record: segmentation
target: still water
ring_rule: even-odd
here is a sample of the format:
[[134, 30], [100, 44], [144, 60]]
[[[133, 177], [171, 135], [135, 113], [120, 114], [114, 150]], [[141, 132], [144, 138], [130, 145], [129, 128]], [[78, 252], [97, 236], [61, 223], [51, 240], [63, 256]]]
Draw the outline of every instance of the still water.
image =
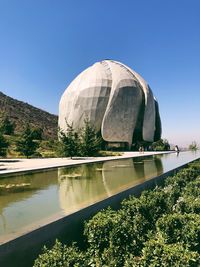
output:
[[63, 216], [68, 214], [120, 192], [161, 174], [200, 157], [200, 152], [182, 152], [178, 154], [174, 153], [127, 159], [116, 160], [98, 163], [84, 164], [74, 167], [59, 168], [51, 171], [46, 171], [34, 173], [29, 173], [22, 175], [17, 175], [12, 177], [0, 179], [0, 242], [5, 241], [5, 236], [19, 233], [26, 229], [39, 226], [44, 219], [46, 221], [56, 215]]

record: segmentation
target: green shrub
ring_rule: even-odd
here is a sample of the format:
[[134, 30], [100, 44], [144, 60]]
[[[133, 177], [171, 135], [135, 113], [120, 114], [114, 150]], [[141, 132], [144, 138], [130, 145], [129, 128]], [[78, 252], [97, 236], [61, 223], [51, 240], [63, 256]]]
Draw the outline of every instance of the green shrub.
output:
[[148, 227], [148, 230], [156, 228], [155, 227], [155, 223], [158, 218], [164, 213], [168, 213], [167, 193], [163, 190], [161, 188], [157, 188], [151, 191], [144, 191], [141, 196], [140, 198], [132, 197], [132, 196], [128, 199], [123, 201], [122, 204], [122, 209], [126, 211], [126, 213], [130, 215], [129, 216], [133, 217], [137, 214], [141, 214], [144, 218], [146, 222], [146, 226]]
[[155, 224], [155, 223], [159, 217], [163, 214], [168, 212], [167, 193], [166, 195], [165, 191], [160, 188], [156, 188], [156, 189], [143, 192], [140, 198], [144, 206], [145, 204], [146, 208], [145, 212], [146, 212], [145, 216], [151, 223], [153, 229]]
[[0, 133], [0, 156], [4, 157], [5, 155], [6, 157], [7, 151], [9, 144], [6, 140], [1, 132]]
[[152, 221], [149, 220], [149, 212], [150, 212], [148, 203], [146, 203], [143, 199], [143, 202], [141, 198], [137, 198], [133, 196], [131, 196], [127, 199], [123, 200], [121, 204], [121, 208], [129, 219], [130, 221], [134, 221], [134, 219], [140, 216], [141, 220], [141, 222], [143, 229], [143, 236], [147, 235], [148, 231], [152, 229]]
[[187, 184], [187, 183], [192, 181], [195, 180], [198, 175], [200, 175], [200, 167], [198, 168], [193, 167], [189, 167], [180, 171], [175, 175], [166, 179], [165, 185], [179, 186], [181, 188], [185, 187]]
[[9, 119], [7, 116], [5, 116], [0, 123], [0, 131], [3, 133], [1, 134], [10, 135], [14, 134], [15, 127], [15, 123], [10, 120]]
[[100, 254], [102, 253], [104, 249], [109, 247], [109, 241], [110, 233], [115, 226], [119, 223], [120, 219], [120, 215], [116, 212], [114, 211], [110, 208], [107, 209], [102, 211], [98, 213], [90, 220], [85, 224], [84, 233], [84, 234], [87, 238], [89, 244], [93, 249], [96, 253]]
[[156, 224], [157, 232], [158, 236], [164, 241], [164, 243], [170, 244], [179, 242], [183, 244], [183, 246], [186, 246], [192, 250], [197, 250], [195, 251], [200, 252], [200, 215], [194, 214], [178, 214], [166, 215], [159, 219]]
[[200, 214], [200, 197], [198, 198], [197, 198], [193, 196], [184, 196], [184, 195], [178, 199], [176, 204], [174, 205], [173, 210], [176, 212], [183, 213], [181, 214], [188, 213], [193, 213]]
[[178, 187], [180, 186], [173, 185], [175, 186], [170, 185], [163, 187], [163, 191], [164, 191], [166, 195], [166, 199], [165, 199], [167, 207], [168, 213], [172, 212], [175, 204], [177, 203], [177, 201], [181, 195], [182, 191], [182, 188]]
[[119, 267], [123, 266], [126, 256], [130, 253], [137, 255], [141, 250], [146, 239], [144, 233], [146, 226], [145, 218], [141, 214], [137, 213], [134, 217], [130, 217], [123, 209], [118, 212], [113, 211], [110, 209], [108, 209], [102, 212], [101, 212], [96, 215], [86, 224], [85, 231], [89, 244], [89, 253], [92, 260], [94, 266], [114, 266]]
[[197, 177], [195, 181], [193, 181], [186, 185], [186, 186], [183, 190], [182, 195], [185, 196], [192, 196], [198, 198], [196, 197], [200, 197], [200, 176], [198, 177]]
[[[124, 211], [120, 211], [121, 217], [119, 222], [112, 230], [110, 234], [110, 250], [112, 251], [112, 255], [119, 260], [117, 260], [117, 262], [122, 264], [127, 254], [131, 253], [134, 255], [139, 255], [140, 252], [143, 247], [143, 243], [146, 241], [147, 237], [148, 228], [147, 227], [147, 222], [145, 218], [140, 214], [135, 214], [135, 217], [131, 217], [127, 214], [125, 210]], [[119, 264], [119, 266], [123, 266], [121, 265]]]
[[137, 266], [146, 267], [171, 267], [169, 266], [178, 267], [190, 267], [195, 267], [199, 266], [200, 262], [199, 258], [200, 256], [197, 252], [195, 252], [191, 251], [186, 248], [183, 247], [182, 244], [176, 243], [178, 244], [165, 244], [160, 240], [149, 240], [145, 245], [142, 257], [139, 259], [135, 259], [135, 262], [133, 258], [126, 262], [125, 267]]
[[62, 245], [59, 241], [56, 241], [56, 242], [52, 249], [47, 249], [45, 246], [43, 253], [35, 260], [34, 267], [80, 267], [87, 266], [86, 264], [86, 260], [83, 253], [73, 244], [72, 246], [68, 247], [66, 245]]
[[112, 231], [119, 223], [120, 219], [120, 215], [116, 212], [109, 208], [107, 209], [102, 211], [98, 213], [90, 220], [85, 224], [84, 233], [87, 238], [89, 247], [88, 249], [88, 253], [90, 256], [90, 262], [91, 266], [107, 266], [104, 264], [110, 264], [110, 266], [115, 266], [115, 258], [113, 263], [113, 259], [110, 254], [112, 254], [109, 249], [110, 247], [110, 235]]

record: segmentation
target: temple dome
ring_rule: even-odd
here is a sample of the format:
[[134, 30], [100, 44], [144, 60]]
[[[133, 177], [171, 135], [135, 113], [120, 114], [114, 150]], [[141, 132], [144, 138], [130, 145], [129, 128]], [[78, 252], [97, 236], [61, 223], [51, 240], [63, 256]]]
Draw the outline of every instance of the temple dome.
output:
[[127, 66], [119, 62], [111, 60], [104, 60], [96, 63], [79, 74], [71, 83], [65, 91], [61, 98], [59, 108], [59, 126], [63, 131], [67, 130], [66, 120], [69, 124], [73, 123], [74, 128], [77, 129], [82, 127], [86, 118], [93, 124], [98, 132], [100, 132], [104, 140], [110, 143], [128, 143], [130, 145], [138, 141], [152, 142], [161, 138], [161, 124], [158, 106], [158, 102], [153, 95], [152, 91], [144, 79], [137, 73]]

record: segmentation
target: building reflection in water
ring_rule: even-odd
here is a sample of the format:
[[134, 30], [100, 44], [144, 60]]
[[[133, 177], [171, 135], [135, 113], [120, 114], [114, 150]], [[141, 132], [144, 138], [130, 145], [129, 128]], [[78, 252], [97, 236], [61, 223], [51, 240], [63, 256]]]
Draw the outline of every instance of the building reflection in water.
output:
[[159, 175], [163, 172], [162, 163], [160, 159], [152, 156], [151, 157], [118, 160], [112, 161], [107, 161], [102, 163], [82, 165], [72, 168], [61, 168], [58, 170], [59, 192], [60, 203], [62, 210], [66, 213], [70, 213], [83, 207], [87, 206], [125, 190], [137, 184], [142, 183], [146, 180]]

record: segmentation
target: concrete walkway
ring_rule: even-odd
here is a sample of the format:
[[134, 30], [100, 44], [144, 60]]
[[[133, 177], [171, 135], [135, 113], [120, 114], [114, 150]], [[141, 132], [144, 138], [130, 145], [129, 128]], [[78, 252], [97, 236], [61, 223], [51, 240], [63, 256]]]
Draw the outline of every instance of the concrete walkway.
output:
[[0, 176], [2, 176], [6, 174], [11, 174], [29, 171], [33, 171], [42, 170], [60, 167], [76, 165], [86, 163], [99, 162], [111, 160], [122, 159], [136, 157], [147, 156], [166, 153], [172, 153], [170, 152], [156, 152], [152, 151], [150, 152], [143, 152], [145, 153], [137, 152], [123, 152], [123, 155], [119, 156], [99, 157], [90, 157], [84, 158], [82, 157], [70, 159], [71, 158], [51, 158], [29, 159], [0, 159]]

